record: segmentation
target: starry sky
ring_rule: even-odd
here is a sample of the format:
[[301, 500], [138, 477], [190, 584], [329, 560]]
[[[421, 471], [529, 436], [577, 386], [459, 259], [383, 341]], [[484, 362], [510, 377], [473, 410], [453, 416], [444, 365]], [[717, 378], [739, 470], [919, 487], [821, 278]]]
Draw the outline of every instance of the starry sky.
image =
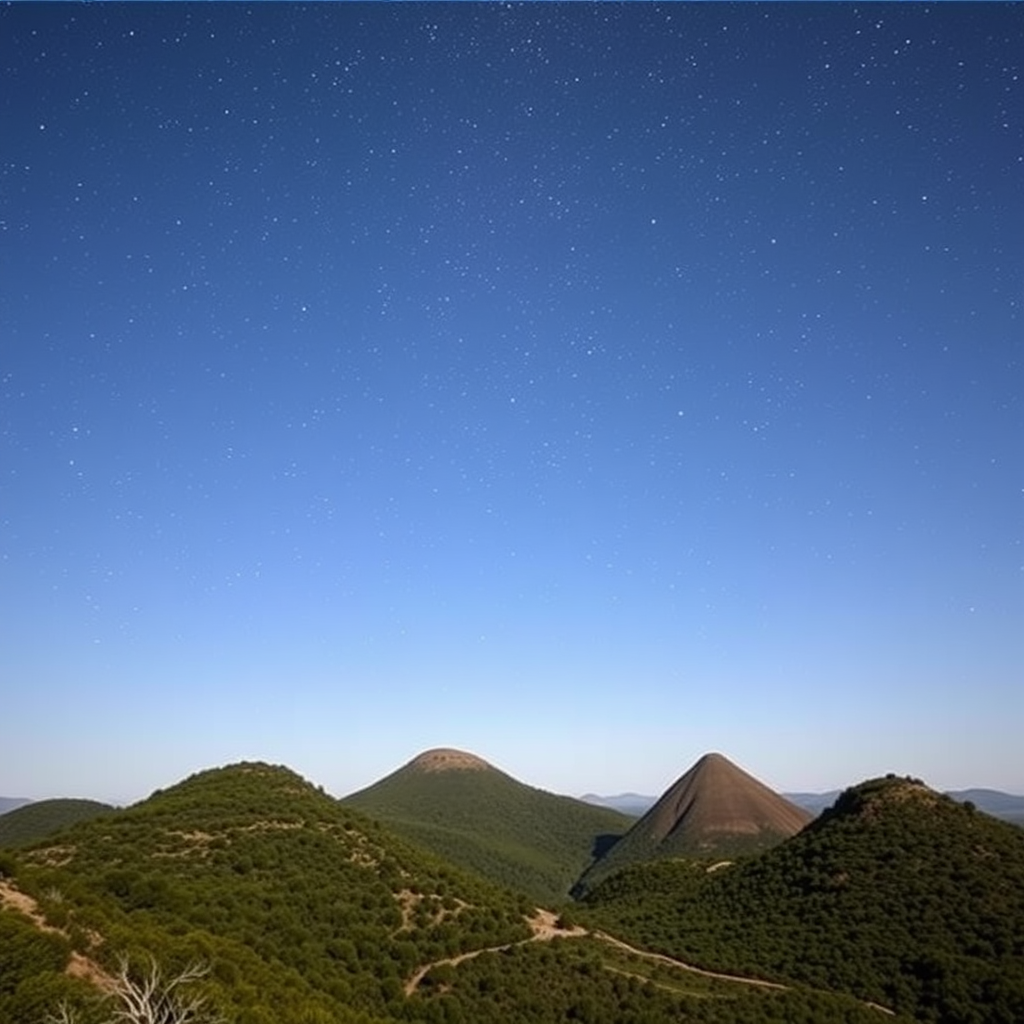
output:
[[5, 6], [0, 17], [0, 793], [133, 801], [196, 770], [245, 758], [287, 764], [339, 796], [370, 783], [429, 746], [468, 748], [528, 783], [559, 792], [661, 792], [703, 752], [717, 749], [777, 789], [828, 790], [893, 770], [942, 787], [989, 786], [1024, 793], [1024, 244], [1024, 15], [1019, 5], [81, 5]]

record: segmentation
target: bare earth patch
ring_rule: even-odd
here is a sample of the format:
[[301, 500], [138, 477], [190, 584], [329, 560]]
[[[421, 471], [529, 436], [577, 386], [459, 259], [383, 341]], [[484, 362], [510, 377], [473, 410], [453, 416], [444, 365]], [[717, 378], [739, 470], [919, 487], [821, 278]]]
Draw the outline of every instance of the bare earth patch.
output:
[[437, 748], [421, 753], [410, 762], [408, 766], [426, 772], [435, 772], [451, 770], [486, 770], [492, 767], [488, 762], [474, 754], [450, 748]]
[[[38, 930], [67, 936], [64, 930], [48, 924], [35, 899], [18, 889], [8, 881], [0, 881], [0, 906], [13, 910], [29, 918]], [[82, 953], [73, 951], [65, 968], [65, 973], [72, 977], [82, 978], [104, 991], [111, 991], [116, 981], [97, 963]], [[90, 932], [89, 938], [93, 946], [98, 945], [102, 940], [100, 936]]]
[[438, 897], [426, 897], [422, 894], [406, 889], [392, 894], [401, 907], [402, 919], [402, 924], [392, 933], [392, 937], [402, 932], [412, 931], [414, 927], [414, 917], [418, 908], [425, 898], [431, 899], [435, 903], [429, 924], [434, 925], [442, 923], [447, 917], [455, 917], [464, 909], [471, 905], [460, 899], [455, 899], [456, 906], [451, 909], [444, 907]]

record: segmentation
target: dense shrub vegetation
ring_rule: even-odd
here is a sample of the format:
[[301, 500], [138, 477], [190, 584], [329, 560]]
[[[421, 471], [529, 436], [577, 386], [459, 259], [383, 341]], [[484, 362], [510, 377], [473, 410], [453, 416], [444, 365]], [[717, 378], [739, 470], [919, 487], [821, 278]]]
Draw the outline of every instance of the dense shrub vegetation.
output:
[[0, 910], [0, 1022], [38, 1022], [63, 999], [84, 994], [84, 988], [68, 979], [63, 972], [71, 950], [69, 941], [57, 934], [41, 931], [22, 915], [8, 910]]
[[1024, 833], [931, 791], [915, 781], [888, 778], [847, 790], [832, 809], [797, 837], [755, 859], [710, 874], [691, 862], [666, 862], [629, 869], [603, 883], [588, 897], [591, 918], [641, 944], [721, 969], [800, 982], [843, 991], [899, 1009], [923, 1020], [975, 1024], [1024, 1021]]
[[504, 886], [515, 888], [540, 901], [565, 900], [571, 887], [602, 846], [625, 833], [635, 821], [622, 813], [530, 787], [491, 767], [475, 770], [422, 771], [406, 766], [367, 789], [345, 798], [343, 802], [387, 824], [390, 829], [452, 862]]
[[316, 1012], [331, 1020], [355, 1020], [354, 1011], [385, 1015], [387, 1004], [401, 994], [403, 980], [417, 965], [468, 950], [523, 938], [530, 934], [522, 918], [530, 903], [469, 877], [383, 832], [377, 825], [321, 793], [289, 771], [264, 765], [243, 765], [202, 774], [113, 817], [79, 825], [61, 834], [59, 840], [26, 850], [17, 882], [37, 899], [51, 922], [82, 938], [92, 929], [106, 940], [93, 954], [102, 958], [118, 950], [142, 957], [151, 953], [173, 966], [198, 957], [213, 962], [212, 982], [240, 1022], [307, 1020]]
[[568, 1020], [592, 1024], [667, 1024], [680, 1021], [736, 1023], [783, 1022], [878, 1024], [878, 1013], [848, 998], [803, 990], [780, 992], [711, 979], [625, 954], [595, 940], [567, 940], [518, 946], [502, 954], [468, 960], [454, 969], [445, 967], [430, 973], [407, 1010], [417, 1019], [459, 1022], [503, 1021], [514, 1024], [562, 1024]]

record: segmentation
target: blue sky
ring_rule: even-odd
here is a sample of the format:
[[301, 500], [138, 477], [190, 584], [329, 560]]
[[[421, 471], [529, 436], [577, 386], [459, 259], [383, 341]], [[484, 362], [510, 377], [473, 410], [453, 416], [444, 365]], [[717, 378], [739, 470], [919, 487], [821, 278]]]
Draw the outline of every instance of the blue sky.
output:
[[704, 751], [719, 750], [778, 789], [828, 789], [894, 770], [943, 788], [982, 785], [1024, 792], [1024, 424], [1021, 303], [1024, 298], [1024, 35], [1016, 5], [411, 6], [17, 5], [0, 10], [4, 81], [0, 96], [0, 675], [3, 698], [0, 793], [133, 800], [198, 769], [247, 757], [288, 764], [339, 795], [368, 784], [428, 746], [463, 746], [532, 784], [562, 792], [662, 791]]

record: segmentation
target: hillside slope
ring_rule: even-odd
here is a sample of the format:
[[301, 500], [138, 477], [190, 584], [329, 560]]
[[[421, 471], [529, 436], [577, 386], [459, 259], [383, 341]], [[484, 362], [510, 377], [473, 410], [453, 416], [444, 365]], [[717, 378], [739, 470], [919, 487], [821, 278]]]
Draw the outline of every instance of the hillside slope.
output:
[[[231, 1020], [259, 1022], [359, 1019], [361, 1013], [385, 1017], [388, 1000], [399, 998], [403, 977], [419, 963], [481, 945], [519, 939], [529, 934], [522, 917], [530, 905], [470, 877], [401, 841], [353, 810], [345, 808], [287, 769], [261, 764], [243, 764], [201, 773], [113, 816], [82, 823], [19, 854], [25, 865], [17, 879], [54, 923], [72, 927], [81, 945], [91, 931], [104, 939], [90, 954], [108, 960], [116, 949], [177, 964], [195, 957], [216, 962], [217, 992]], [[248, 979], [245, 986], [232, 983], [241, 975]]]
[[344, 798], [342, 802], [386, 823], [391, 829], [459, 865], [543, 901], [565, 900], [573, 882], [602, 846], [624, 834], [635, 820], [618, 812], [540, 790], [520, 782], [474, 755], [459, 751], [440, 749], [425, 752], [372, 786]]
[[839, 989], [901, 1010], [921, 1020], [966, 1024], [1015, 1024], [1024, 1019], [1024, 832], [957, 803], [914, 780], [890, 777], [870, 781], [843, 793], [833, 807], [795, 837], [749, 861], [711, 874], [693, 864], [670, 862], [636, 866], [606, 880], [586, 900], [597, 921], [648, 946], [710, 966]]

